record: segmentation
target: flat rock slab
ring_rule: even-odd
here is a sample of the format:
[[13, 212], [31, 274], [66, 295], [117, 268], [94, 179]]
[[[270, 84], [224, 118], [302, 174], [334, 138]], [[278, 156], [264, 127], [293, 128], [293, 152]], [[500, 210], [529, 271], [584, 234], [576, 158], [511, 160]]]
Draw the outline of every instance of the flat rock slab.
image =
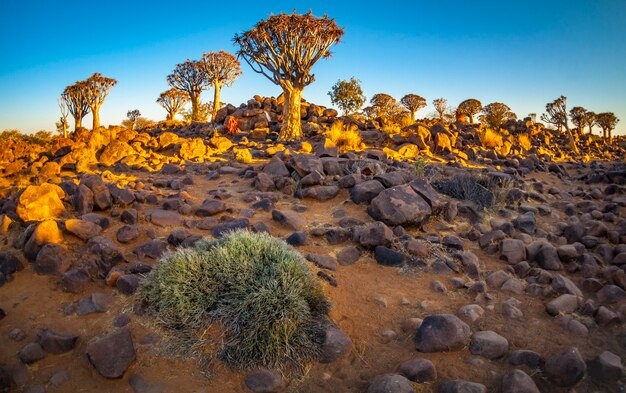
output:
[[86, 353], [89, 361], [100, 374], [106, 378], [114, 379], [122, 377], [125, 372], [135, 359], [136, 355], [131, 334], [128, 327], [123, 327], [114, 332], [91, 343], [87, 346]]
[[177, 212], [159, 209], [155, 209], [157, 210], [152, 210], [149, 214], [150, 222], [156, 225], [164, 227], [171, 226], [180, 226], [182, 221], [182, 216]]

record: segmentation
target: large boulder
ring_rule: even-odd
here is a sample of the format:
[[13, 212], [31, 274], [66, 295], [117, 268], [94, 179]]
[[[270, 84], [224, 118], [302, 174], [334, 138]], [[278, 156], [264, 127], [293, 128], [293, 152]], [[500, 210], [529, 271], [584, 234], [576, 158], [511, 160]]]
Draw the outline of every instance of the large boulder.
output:
[[457, 317], [450, 314], [435, 314], [425, 318], [416, 333], [415, 337], [416, 349], [421, 352], [437, 352], [461, 349], [466, 345], [471, 333], [469, 326]]
[[355, 185], [350, 191], [350, 197], [353, 202], [359, 204], [366, 204], [371, 202], [376, 196], [382, 192], [385, 188], [379, 181], [375, 180], [368, 180]]
[[570, 347], [563, 351], [550, 356], [546, 361], [545, 366], [545, 375], [556, 385], [562, 387], [571, 387], [577, 384], [585, 375], [587, 371], [587, 366], [578, 349], [574, 347]]
[[131, 334], [128, 327], [124, 327], [116, 331], [91, 343], [87, 347], [86, 352], [88, 360], [103, 377], [113, 379], [122, 377], [125, 372], [135, 359], [136, 355]]
[[38, 221], [56, 218], [60, 216], [65, 210], [62, 200], [65, 196], [65, 192], [58, 186], [50, 183], [45, 183], [39, 186], [33, 185], [28, 186], [20, 196], [17, 211], [18, 216], [24, 221]]
[[98, 159], [100, 163], [106, 166], [111, 166], [117, 162], [129, 156], [135, 155], [136, 151], [128, 144], [124, 142], [118, 140], [114, 140], [103, 151]]
[[371, 203], [367, 210], [368, 214], [376, 220], [381, 221], [390, 226], [405, 225], [420, 225], [431, 215], [432, 211], [428, 203], [414, 191], [412, 187], [408, 185], [400, 185], [385, 190], [379, 193], [376, 197], [372, 199]]

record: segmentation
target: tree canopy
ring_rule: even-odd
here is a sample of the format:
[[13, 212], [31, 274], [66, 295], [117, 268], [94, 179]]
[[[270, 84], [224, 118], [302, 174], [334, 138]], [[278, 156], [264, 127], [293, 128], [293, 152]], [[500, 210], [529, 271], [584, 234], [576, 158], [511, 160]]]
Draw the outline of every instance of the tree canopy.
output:
[[338, 80], [328, 93], [331, 99], [332, 104], [336, 105], [343, 111], [344, 115], [349, 115], [359, 110], [363, 105], [366, 99], [365, 95], [364, 95], [360, 85], [360, 81], [353, 77], [349, 80]]
[[423, 108], [427, 105], [426, 99], [418, 95], [414, 94], [407, 94], [400, 99], [400, 103], [410, 112], [411, 120], [415, 120], [415, 116], [416, 112]]
[[514, 120], [518, 117], [510, 109], [507, 105], [499, 102], [495, 102], [487, 105], [482, 109], [483, 115], [483, 121], [490, 127], [497, 130], [508, 120]]
[[93, 121], [92, 129], [97, 129], [100, 125], [99, 110], [105, 99], [111, 90], [117, 83], [116, 79], [106, 77], [99, 73], [95, 73], [85, 80], [83, 86], [86, 99], [92, 113]]
[[82, 127], [82, 119], [89, 113], [90, 109], [89, 103], [85, 94], [84, 82], [77, 82], [66, 87], [62, 94], [62, 98], [65, 102], [70, 113], [74, 119], [75, 123], [75, 130]]
[[209, 87], [210, 83], [207, 78], [203, 61], [193, 61], [188, 59], [183, 63], [178, 64], [170, 75], [167, 76], [167, 82], [172, 87], [186, 93], [189, 97], [192, 105], [192, 121], [200, 121], [201, 117], [200, 112], [200, 104], [201, 92]]
[[212, 107], [212, 118], [215, 119], [217, 111], [221, 108], [220, 97], [221, 86], [231, 87], [234, 82], [242, 73], [240, 67], [240, 63], [233, 54], [221, 50], [218, 52], [211, 52], [202, 54], [202, 60], [208, 83], [214, 87], [214, 98]]
[[296, 139], [302, 137], [302, 132], [300, 114], [302, 92], [305, 87], [314, 81], [315, 77], [311, 72], [313, 65], [322, 58], [327, 58], [331, 56], [330, 48], [339, 42], [345, 31], [327, 16], [321, 18], [313, 16], [310, 12], [306, 14], [297, 14], [295, 12], [291, 14], [272, 15], [265, 20], [259, 21], [254, 28], [234, 36], [234, 42], [240, 47], [236, 54], [245, 60], [254, 71], [261, 74], [277, 85], [282, 86], [285, 96], [285, 103], [283, 111], [283, 121], [280, 139]]
[[172, 88], [160, 94], [156, 101], [159, 104], [165, 109], [167, 113], [166, 120], [175, 120], [175, 116], [180, 112], [189, 101], [189, 96], [184, 92], [178, 89]]
[[482, 111], [483, 105], [478, 99], [470, 98], [460, 103], [457, 109], [457, 113], [468, 116], [470, 120], [470, 123], [474, 123], [474, 116]]
[[603, 137], [609, 141], [610, 144], [612, 138], [612, 130], [616, 127], [619, 120], [615, 114], [611, 112], [604, 112], [596, 115], [595, 122], [603, 131]]
[[447, 106], [447, 100], [443, 98], [435, 98], [432, 103], [435, 108], [435, 109], [439, 116], [440, 121], [443, 123], [444, 121], [444, 117]]

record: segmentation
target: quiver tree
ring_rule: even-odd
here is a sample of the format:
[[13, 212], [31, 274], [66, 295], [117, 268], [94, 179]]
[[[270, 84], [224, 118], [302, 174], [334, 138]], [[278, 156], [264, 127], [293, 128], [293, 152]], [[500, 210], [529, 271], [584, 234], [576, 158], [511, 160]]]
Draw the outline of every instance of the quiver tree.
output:
[[605, 113], [600, 113], [596, 115], [595, 123], [603, 130], [603, 137], [608, 140], [608, 144], [612, 142], [612, 131], [616, 126], [619, 120], [614, 113], [610, 112], [603, 112]]
[[191, 121], [201, 121], [201, 115], [200, 100], [202, 91], [208, 88], [209, 82], [206, 76], [206, 72], [202, 61], [195, 61], [188, 60], [177, 65], [171, 74], [167, 76], [167, 82], [172, 87], [186, 93], [189, 97], [192, 105]]
[[137, 119], [142, 115], [138, 109], [134, 109], [127, 112], [127, 117], [130, 121], [131, 126], [131, 130], [134, 130], [135, 128]]
[[344, 115], [349, 115], [359, 110], [365, 102], [366, 98], [360, 85], [360, 81], [353, 77], [349, 80], [338, 80], [336, 84], [332, 86], [328, 94], [330, 96], [332, 104], [338, 106], [343, 111]]
[[76, 83], [65, 88], [62, 94], [62, 98], [65, 102], [70, 113], [74, 119], [75, 126], [75, 130], [82, 127], [82, 119], [90, 112], [90, 107], [85, 94], [85, 82], [76, 82]]
[[586, 126], [587, 126], [589, 130], [589, 134], [591, 135], [593, 130], [593, 127], [596, 123], [596, 118], [597, 116], [595, 112], [591, 111], [587, 111], [585, 121], [586, 119]]
[[242, 73], [239, 62], [233, 54], [221, 50], [218, 52], [213, 52], [202, 54], [202, 60], [208, 83], [215, 88], [212, 112], [212, 119], [215, 119], [217, 112], [220, 108], [220, 92], [222, 86], [230, 87], [234, 82]]
[[471, 124], [475, 123], [474, 122], [474, 116], [482, 111], [483, 106], [481, 102], [476, 99], [470, 98], [460, 103], [457, 109], [457, 113], [468, 116]]
[[393, 122], [397, 122], [401, 116], [406, 114], [405, 108], [400, 105], [393, 97], [387, 94], [383, 93], [378, 93], [373, 96], [370, 101], [376, 116], [381, 118], [386, 121], [388, 120]]
[[64, 138], [67, 138], [68, 122], [69, 111], [67, 102], [65, 96], [62, 94], [60, 98], [57, 101], [61, 114], [59, 122], [57, 124], [57, 128], [62, 134]]
[[301, 118], [301, 102], [303, 89], [314, 81], [314, 76], [311, 72], [313, 65], [322, 58], [327, 58], [331, 56], [330, 47], [339, 42], [344, 33], [343, 28], [338, 27], [334, 20], [325, 16], [321, 18], [316, 17], [309, 13], [300, 15], [295, 13], [289, 14], [272, 15], [266, 20], [260, 20], [253, 29], [234, 36], [234, 41], [240, 48], [237, 52], [238, 57], [243, 57], [254, 71], [261, 74], [283, 89], [285, 100], [280, 138], [284, 140], [302, 138]]
[[[582, 107], [577, 106], [572, 108], [569, 112], [571, 121], [575, 125], [578, 130], [578, 132], [582, 135], [585, 127], [591, 122], [592, 126], [595, 117], [595, 113], [588, 111]], [[591, 134], [591, 128], [590, 131]]]
[[555, 126], [560, 130], [565, 129], [568, 135], [570, 143], [570, 146], [574, 153], [578, 154], [579, 150], [573, 135], [570, 129], [568, 121], [568, 116], [566, 102], [566, 97], [562, 96], [550, 103], [546, 104], [546, 113], [542, 114], [541, 120]]
[[447, 100], [443, 98], [436, 98], [438, 99], [434, 99], [432, 103], [435, 108], [435, 109], [438, 114], [441, 123], [445, 122], [444, 121], [444, 117], [447, 105]]
[[502, 125], [506, 122], [510, 120], [514, 120], [518, 117], [510, 109], [507, 105], [498, 102], [494, 102], [489, 104], [482, 108], [483, 115], [482, 117], [482, 121], [495, 130], [499, 130]]
[[418, 95], [414, 94], [407, 94], [401, 98], [400, 103], [410, 112], [411, 120], [415, 120], [415, 116], [416, 112], [423, 108], [427, 105], [426, 99]]
[[99, 110], [110, 90], [116, 85], [117, 81], [112, 78], [105, 77], [99, 73], [94, 73], [93, 75], [84, 81], [84, 92], [93, 117], [92, 129], [94, 130], [100, 127]]
[[156, 101], [159, 104], [167, 111], [166, 120], [174, 120], [176, 115], [180, 112], [189, 101], [189, 95], [183, 91], [173, 88], [160, 94]]

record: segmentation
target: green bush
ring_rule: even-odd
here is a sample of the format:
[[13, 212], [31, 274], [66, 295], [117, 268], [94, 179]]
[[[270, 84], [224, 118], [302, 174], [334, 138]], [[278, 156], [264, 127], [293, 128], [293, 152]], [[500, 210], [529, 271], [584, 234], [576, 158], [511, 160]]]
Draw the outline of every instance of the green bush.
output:
[[[191, 249], [182, 249], [163, 257], [143, 282], [139, 293], [148, 313], [173, 330], [186, 334], [192, 329], [198, 337], [212, 323], [217, 322], [224, 329], [225, 337], [218, 351], [218, 357], [233, 368], [301, 366], [304, 362], [316, 359], [319, 354], [328, 324], [329, 303], [324, 296], [321, 286], [306, 265], [301, 255], [281, 240], [267, 234], [236, 231], [218, 241], [202, 240]], [[191, 348], [197, 343], [187, 342]]]

